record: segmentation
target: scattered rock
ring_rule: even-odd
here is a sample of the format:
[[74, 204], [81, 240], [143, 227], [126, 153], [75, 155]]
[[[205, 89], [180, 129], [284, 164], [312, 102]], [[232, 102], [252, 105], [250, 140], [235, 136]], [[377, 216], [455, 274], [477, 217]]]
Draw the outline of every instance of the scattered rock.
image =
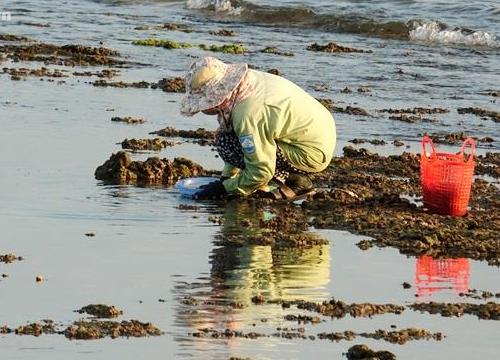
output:
[[106, 337], [116, 338], [119, 337], [136, 337], [159, 336], [164, 333], [151, 323], [143, 323], [137, 320], [123, 321], [119, 322], [109, 321], [91, 320], [93, 321], [78, 321], [64, 330], [64, 335], [70, 339], [85, 340], [98, 339]]
[[112, 116], [111, 121], [116, 122], [120, 122], [130, 124], [141, 124], [145, 122], [145, 119], [142, 117], [127, 116], [125, 117], [113, 117]]
[[216, 31], [212, 31], [208, 32], [212, 35], [219, 36], [224, 36], [231, 37], [236, 35], [236, 34], [233, 30], [229, 29], [220, 29]]
[[173, 185], [178, 179], [196, 176], [209, 175], [201, 166], [185, 158], [176, 158], [172, 161], [167, 159], [162, 159], [155, 157], [149, 158], [145, 161], [132, 161], [129, 154], [123, 151], [114, 154], [102, 165], [97, 168], [95, 172], [95, 176], [97, 180], [102, 180], [108, 183], [115, 184], [143, 184], [150, 185], [154, 184]]
[[374, 246], [370, 240], [363, 240], [359, 242], [355, 245], [358, 246], [361, 250], [365, 251]]
[[321, 320], [318, 316], [314, 316], [302, 315], [301, 314], [297, 315], [287, 314], [289, 315], [285, 315], [284, 319], [288, 321], [298, 322], [300, 324], [316, 324], [321, 322]]
[[351, 115], [365, 116], [369, 116], [370, 114], [365, 110], [361, 108], [349, 106], [345, 107], [346, 108], [335, 106], [335, 102], [333, 100], [325, 98], [316, 98], [316, 100], [322, 104], [324, 106], [330, 111], [335, 113], [336, 112], [345, 113]]
[[[453, 145], [460, 144], [469, 137], [463, 132], [458, 133], [451, 132], [453, 133], [442, 133], [428, 134], [426, 133], [422, 134], [430, 137], [434, 143], [439, 143]], [[494, 142], [494, 139], [490, 137], [486, 137], [478, 139], [477, 137], [471, 137], [476, 141], [482, 143], [490, 143]]]
[[397, 114], [408, 114], [421, 115], [438, 114], [449, 113], [449, 110], [444, 108], [432, 108], [414, 107], [416, 108], [396, 109], [382, 109], [378, 111], [384, 113]]
[[6, 41], [13, 42], [23, 42], [30, 41], [30, 39], [26, 37], [22, 36], [18, 36], [13, 34], [0, 34], [0, 41], [3, 41], [8, 42]]
[[395, 360], [398, 358], [394, 354], [388, 351], [375, 351], [371, 349], [367, 346], [363, 344], [364, 345], [355, 345], [348, 349], [347, 356], [347, 360]]
[[102, 304], [91, 304], [86, 306], [85, 306], [78, 310], [75, 311], [81, 314], [87, 313], [86, 314], [94, 316], [97, 318], [114, 318], [119, 316], [123, 314], [123, 311], [119, 309], [114, 306], [110, 306]]
[[19, 261], [23, 260], [23, 257], [15, 255], [16, 254], [11, 253], [9, 254], [0, 254], [0, 263], [11, 263], [15, 261]]
[[331, 300], [320, 303], [313, 302], [302, 300], [287, 301], [279, 300], [280, 303], [286, 303], [294, 305], [299, 309], [315, 312], [325, 316], [338, 319], [343, 318], [347, 315], [354, 317], [370, 317], [387, 313], [400, 314], [406, 309], [402, 306], [391, 304], [354, 303], [348, 304], [339, 300], [331, 299]]
[[85, 236], [90, 237], [94, 237], [95, 235], [95, 233], [91, 232], [87, 233], [85, 233]]
[[100, 79], [93, 82], [92, 83], [93, 86], [98, 87], [105, 87], [126, 88], [149, 88], [153, 85], [151, 83], [144, 81], [135, 82], [129, 83], [121, 81], [114, 82], [110, 82], [106, 80], [102, 79]]
[[39, 275], [35, 277], [35, 279], [37, 283], [40, 283], [44, 281], [45, 280], [43, 276]]
[[267, 47], [259, 51], [262, 53], [273, 54], [282, 56], [286, 56], [289, 57], [294, 56], [294, 54], [290, 52], [284, 52], [279, 50], [275, 47]]
[[69, 66], [120, 66], [127, 63], [120, 59], [120, 55], [117, 51], [102, 47], [95, 47], [71, 44], [60, 46], [52, 44], [42, 43], [30, 43], [28, 44], [22, 43], [18, 44], [0, 45], [0, 53], [6, 54], [7, 58], [15, 62], [24, 61], [31, 61], [42, 62], [46, 64], [51, 64]]
[[207, 140], [215, 140], [215, 131], [211, 131], [204, 128], [199, 128], [195, 130], [178, 130], [172, 127], [166, 127], [166, 128], [156, 131], [149, 133], [156, 135], [164, 137], [178, 137], [194, 139]]
[[69, 75], [64, 74], [64, 70], [57, 70], [59, 69], [50, 70], [44, 67], [39, 69], [17, 68], [11, 68], [3, 67], [3, 72], [10, 75], [12, 80], [20, 80], [21, 78], [30, 76], [37, 77], [44, 77], [59, 78], [66, 77]]
[[401, 141], [396, 139], [397, 140], [394, 140], [392, 144], [397, 147], [400, 147], [405, 145], [404, 142]]
[[[72, 74], [75, 76], [84, 76], [88, 77], [95, 76], [101, 78], [111, 78], [116, 76], [120, 74], [120, 71], [112, 69], [102, 69], [104, 70], [97, 71], [93, 71], [73, 72]], [[97, 86], [99, 85], [94, 85]]]
[[496, 293], [491, 292], [489, 291], [485, 291], [474, 289], [468, 289], [468, 291], [464, 293], [465, 292], [459, 293], [460, 298], [461, 297], [466, 297], [480, 300], [484, 300], [495, 297], [496, 298], [500, 298], [500, 292]]
[[133, 29], [142, 31], [147, 30], [160, 30], [179, 31], [189, 33], [193, 31], [191, 28], [186, 25], [182, 24], [170, 23], [163, 23], [165, 24], [153, 25], [148, 25], [138, 26]]
[[174, 77], [176, 78], [165, 78], [161, 80], [158, 83], [150, 85], [152, 89], [156, 89], [158, 88], [166, 92], [182, 93], [186, 92], [184, 79], [179, 77]]
[[14, 331], [6, 326], [0, 326], [0, 334], [9, 334], [13, 332]]
[[373, 51], [369, 50], [364, 50], [346, 47], [335, 43], [331, 42], [325, 45], [319, 45], [318, 43], [314, 43], [311, 45], [307, 46], [306, 50], [318, 52], [339, 53], [370, 53]]
[[400, 121], [408, 123], [425, 122], [436, 122], [436, 120], [429, 118], [422, 117], [422, 115], [410, 115], [402, 113], [401, 114], [397, 114], [389, 116], [389, 119], [394, 120]]
[[410, 283], [406, 282], [404, 282], [403, 281], [402, 286], [404, 289], [408, 289], [412, 287]]
[[352, 93], [352, 91], [349, 87], [345, 87], [345, 88], [341, 90], [341, 93], [348, 94]]
[[458, 108], [457, 111], [460, 114], [473, 114], [481, 117], [488, 118], [488, 117], [495, 122], [500, 122], [500, 112], [496, 111], [492, 111], [487, 109], [468, 107], [470, 108]]
[[42, 323], [31, 323], [24, 326], [20, 326], [15, 329], [15, 335], [30, 335], [38, 337], [43, 334], [52, 334], [56, 333], [55, 324], [52, 320], [43, 320]]
[[357, 138], [347, 141], [356, 144], [358, 144], [369, 143], [373, 145], [384, 145], [387, 143], [383, 140], [379, 139], [370, 139]]
[[174, 144], [163, 139], [157, 138], [152, 139], [126, 139], [121, 142], [122, 149], [129, 149], [135, 151], [144, 151], [148, 150], [153, 151], [159, 151], [168, 146], [173, 146]]
[[474, 315], [480, 319], [489, 320], [500, 320], [500, 303], [490, 302], [483, 304], [459, 303], [446, 303], [431, 302], [427, 303], [415, 303], [408, 306], [415, 311], [426, 312], [432, 314], [439, 314], [444, 317], [460, 317], [466, 314]]

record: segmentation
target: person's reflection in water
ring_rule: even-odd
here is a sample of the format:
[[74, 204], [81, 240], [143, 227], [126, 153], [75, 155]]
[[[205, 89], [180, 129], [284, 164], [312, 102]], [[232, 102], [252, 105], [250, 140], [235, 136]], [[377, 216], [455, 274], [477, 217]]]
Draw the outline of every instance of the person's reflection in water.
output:
[[[325, 287], [330, 280], [330, 250], [329, 245], [314, 246], [310, 248], [278, 248], [270, 246], [247, 245], [239, 247], [231, 246], [222, 246], [214, 249], [210, 259], [212, 266], [211, 275], [213, 279], [221, 279], [216, 284], [224, 283], [224, 294], [228, 301], [249, 304], [253, 296], [260, 294], [267, 299], [281, 299], [288, 300], [299, 299], [320, 300], [328, 297]], [[263, 231], [259, 226], [260, 221], [272, 217], [272, 210], [264, 211], [255, 208], [251, 203], [234, 201], [227, 205], [224, 216], [225, 221], [221, 231], [222, 236], [238, 234], [249, 236], [254, 235]]]
[[[254, 245], [232, 246], [215, 246], [210, 257], [211, 269], [209, 283], [202, 289], [198, 286], [189, 290], [189, 285], [176, 288], [179, 295], [192, 296], [201, 303], [202, 310], [197, 311], [187, 308], [178, 312], [180, 321], [192, 331], [208, 328], [252, 331], [252, 325], [265, 319], [270, 325], [276, 321], [281, 322], [283, 314], [282, 307], [277, 305], [265, 306], [251, 306], [252, 298], [260, 293], [266, 300], [289, 300], [302, 299], [312, 301], [326, 300], [329, 296], [326, 287], [330, 280], [330, 245], [321, 245], [308, 248], [277, 248], [270, 246]], [[249, 202], [232, 201], [226, 204], [224, 211], [224, 223], [221, 228], [221, 236], [234, 235], [252, 236], [264, 230], [259, 226], [260, 221], [272, 217], [272, 210], [267, 211], [259, 210]], [[226, 341], [230, 349], [237, 347], [240, 339], [234, 338]]]
[[451, 289], [456, 293], [466, 293], [469, 288], [470, 267], [469, 260], [465, 258], [449, 259], [435, 259], [430, 256], [421, 256], [417, 259], [416, 266], [416, 277], [417, 293], [419, 297], [428, 297], [441, 291]]

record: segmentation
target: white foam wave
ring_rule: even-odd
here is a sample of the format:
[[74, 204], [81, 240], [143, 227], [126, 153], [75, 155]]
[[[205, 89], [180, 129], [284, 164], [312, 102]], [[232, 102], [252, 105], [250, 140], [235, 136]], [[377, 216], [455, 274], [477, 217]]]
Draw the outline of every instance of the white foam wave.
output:
[[227, 12], [234, 15], [238, 15], [242, 12], [242, 8], [233, 5], [233, 1], [229, 0], [187, 0], [186, 6], [190, 9], [211, 9], [217, 12]]
[[409, 36], [411, 40], [447, 44], [451, 44], [473, 46], [486, 46], [496, 48], [500, 47], [500, 41], [496, 36], [484, 31], [473, 31], [459, 28], [451, 29], [448, 28], [444, 25], [437, 22], [428, 22], [426, 23], [416, 25], [413, 30], [410, 31]]

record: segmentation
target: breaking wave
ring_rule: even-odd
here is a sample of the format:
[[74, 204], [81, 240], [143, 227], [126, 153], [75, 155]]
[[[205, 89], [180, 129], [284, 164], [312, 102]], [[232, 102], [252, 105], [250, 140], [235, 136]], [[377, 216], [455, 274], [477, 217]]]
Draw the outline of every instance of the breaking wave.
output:
[[236, 1], [226, 0], [187, 0], [187, 4], [186, 4], [189, 9], [204, 9], [213, 11], [218, 12], [227, 12], [232, 15], [239, 15], [243, 9]]
[[474, 31], [469, 29], [459, 28], [450, 29], [446, 24], [435, 22], [433, 21], [414, 26], [414, 29], [409, 32], [409, 37], [411, 40], [435, 43], [475, 46], [485, 46], [495, 48], [500, 47], [500, 41], [496, 36], [484, 31]]
[[469, 46], [479, 46], [495, 48], [500, 48], [500, 40], [496, 35], [483, 31], [477, 31], [464, 28], [452, 28], [445, 24], [433, 21], [412, 20], [408, 21], [383, 21], [375, 19], [371, 19], [364, 15], [344, 13], [319, 13], [308, 7], [282, 7], [257, 5], [243, 0], [187, 0], [187, 8], [216, 13], [219, 18], [226, 16], [228, 21], [236, 21], [247, 22], [255, 24], [274, 25], [299, 28], [318, 29], [325, 31], [361, 34], [367, 36], [374, 36], [401, 39], [406, 39], [414, 41]]

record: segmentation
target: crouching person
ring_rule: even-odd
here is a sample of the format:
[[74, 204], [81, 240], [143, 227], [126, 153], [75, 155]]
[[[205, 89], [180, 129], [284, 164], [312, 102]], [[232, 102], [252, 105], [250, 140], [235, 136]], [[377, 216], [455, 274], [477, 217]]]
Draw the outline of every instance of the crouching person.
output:
[[308, 174], [323, 171], [332, 159], [336, 141], [336, 131], [334, 119], [329, 111], [315, 99], [294, 83], [281, 77], [248, 68], [247, 64], [226, 64], [212, 57], [206, 57], [193, 63], [185, 76], [186, 94], [181, 103], [181, 114], [191, 116], [199, 112], [209, 115], [216, 115], [219, 123], [216, 133], [215, 145], [220, 156], [225, 163], [221, 180], [210, 183], [194, 195], [198, 199], [214, 199], [232, 195], [248, 196], [256, 192], [272, 198], [292, 199], [311, 191], [313, 186]]

